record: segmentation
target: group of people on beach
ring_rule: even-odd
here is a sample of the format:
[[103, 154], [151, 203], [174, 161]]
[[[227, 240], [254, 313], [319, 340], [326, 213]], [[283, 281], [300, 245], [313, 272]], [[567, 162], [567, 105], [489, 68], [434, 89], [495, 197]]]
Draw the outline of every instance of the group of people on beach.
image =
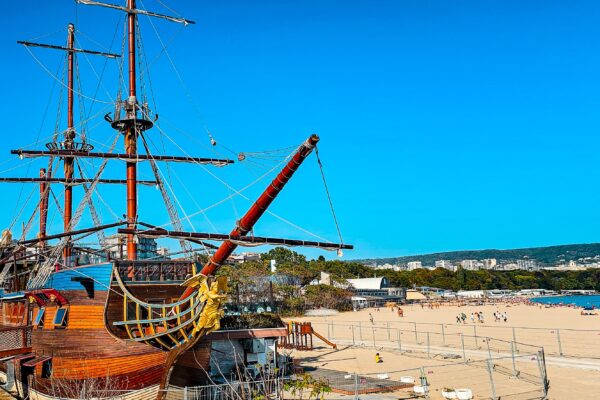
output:
[[[484, 323], [484, 316], [483, 312], [471, 312], [470, 317], [471, 323], [475, 323], [476, 321], [480, 323]], [[467, 320], [467, 316], [464, 312], [459, 314], [456, 317], [456, 322], [459, 323], [466, 324]]]
[[508, 320], [508, 316], [506, 311], [502, 312], [501, 312], [498, 310], [494, 312], [494, 313], [495, 322], [507, 322]]
[[[470, 316], [471, 324], [476, 322], [480, 323], [484, 323], [484, 314], [481, 310], [477, 312], [472, 312]], [[498, 310], [493, 313], [496, 322], [502, 322], [500, 321], [508, 322], [508, 315], [506, 311], [502, 312]], [[464, 312], [456, 315], [456, 322], [459, 324], [466, 324], [467, 320], [467, 316]]]

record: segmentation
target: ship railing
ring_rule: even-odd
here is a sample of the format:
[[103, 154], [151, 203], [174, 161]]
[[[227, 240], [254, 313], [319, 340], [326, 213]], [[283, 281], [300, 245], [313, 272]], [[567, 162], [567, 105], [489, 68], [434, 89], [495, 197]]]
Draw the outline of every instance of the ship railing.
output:
[[182, 282], [193, 275], [195, 271], [195, 263], [188, 261], [158, 260], [148, 260], [126, 261], [119, 260], [114, 262], [115, 267], [124, 282], [166, 282], [177, 281]]
[[[172, 303], [155, 304], [143, 301], [130, 292], [123, 278], [123, 274], [119, 272], [117, 266], [113, 276], [122, 293], [123, 301], [123, 321], [114, 321], [113, 325], [122, 327], [128, 335], [130, 341], [143, 342], [165, 350], [170, 350], [192, 340], [198, 335], [204, 334], [203, 327], [198, 323], [202, 314], [204, 303], [204, 295], [198, 291], [192, 295]], [[140, 262], [123, 264], [127, 267], [139, 266]], [[124, 271], [131, 272], [131, 268]]]

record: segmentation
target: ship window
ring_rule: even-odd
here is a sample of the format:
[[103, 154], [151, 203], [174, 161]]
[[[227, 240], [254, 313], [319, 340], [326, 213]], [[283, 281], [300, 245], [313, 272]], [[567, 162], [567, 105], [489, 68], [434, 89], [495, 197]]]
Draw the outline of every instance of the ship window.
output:
[[35, 319], [33, 323], [34, 326], [41, 327], [43, 326], [43, 318], [45, 311], [45, 307], [43, 307], [39, 309], [36, 315]]
[[58, 308], [55, 315], [54, 320], [54, 324], [56, 329], [57, 328], [66, 327], [68, 309], [66, 308]]

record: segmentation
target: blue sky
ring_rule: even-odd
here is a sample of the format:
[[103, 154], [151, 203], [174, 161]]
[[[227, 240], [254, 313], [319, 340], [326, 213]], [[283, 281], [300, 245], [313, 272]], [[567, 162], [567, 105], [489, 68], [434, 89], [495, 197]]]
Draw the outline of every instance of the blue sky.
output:
[[[156, 128], [148, 134], [160, 153], [234, 156], [239, 152], [260, 152], [297, 145], [315, 131], [321, 136], [320, 152], [345, 242], [356, 244], [356, 251], [346, 253], [345, 258], [392, 256], [462, 249], [507, 248], [599, 241], [600, 197], [598, 164], [600, 91], [600, 3], [593, 1], [317, 1], [174, 1], [168, 6], [198, 24], [184, 28], [166, 21], [152, 21], [168, 50], [168, 58], [147, 18], [140, 18], [152, 89], [161, 128], [178, 146], [164, 138]], [[63, 44], [67, 22], [77, 23], [79, 46], [120, 52], [120, 39], [112, 40], [121, 13], [64, 0], [38, 3], [28, 12], [12, 1], [4, 6], [1, 38], [4, 124], [0, 176], [34, 176], [43, 162], [25, 163], [7, 152], [53, 134], [60, 90], [26, 50], [14, 42], [21, 39]], [[336, 242], [337, 236], [313, 154], [272, 207], [273, 212], [319, 236]], [[196, 166], [173, 166], [173, 185], [178, 201], [189, 215], [215, 203], [232, 193], [211, 175]], [[104, 102], [116, 97], [118, 63], [79, 56], [82, 92], [92, 97], [98, 86], [98, 75], [105, 70], [98, 96]], [[227, 232], [250, 202], [237, 197], [190, 219], [185, 229]], [[253, 160], [211, 172], [235, 188], [242, 188], [282, 159]], [[169, 221], [156, 189], [140, 188], [140, 219], [159, 224]], [[26, 200], [32, 186], [6, 185], [0, 187], [1, 227], [11, 224], [17, 199]], [[256, 235], [311, 239], [310, 235], [267, 215], [256, 227]], [[124, 188], [102, 188], [102, 197], [116, 215], [124, 214]], [[36, 48], [32, 54], [53, 73], [60, 70], [62, 53]], [[102, 144], [115, 135], [103, 121], [101, 117], [88, 123], [89, 137]], [[161, 13], [171, 13], [159, 1], [149, 0], [137, 4]], [[123, 164], [112, 162], [104, 177], [124, 177]], [[264, 180], [243, 193], [253, 200], [268, 182]], [[100, 112], [106, 104], [83, 101], [87, 111]], [[49, 230], [54, 233], [62, 228], [54, 211]], [[26, 221], [35, 204], [35, 194], [20, 219]], [[209, 129], [219, 144], [212, 149], [205, 129]], [[116, 217], [105, 209], [102, 220], [109, 223]], [[150, 179], [151, 171], [143, 166], [139, 176]], [[65, 127], [64, 108], [58, 126]], [[322, 253], [309, 249], [311, 257]], [[18, 236], [20, 221], [13, 230]]]

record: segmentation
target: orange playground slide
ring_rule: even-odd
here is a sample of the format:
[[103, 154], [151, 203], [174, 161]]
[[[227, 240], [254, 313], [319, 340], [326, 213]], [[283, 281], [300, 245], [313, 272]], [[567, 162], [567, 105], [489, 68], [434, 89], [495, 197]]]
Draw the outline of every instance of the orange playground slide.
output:
[[312, 328], [312, 332], [314, 336], [315, 336], [325, 343], [330, 346], [334, 349], [337, 349], [337, 345], [333, 343], [318, 333], [313, 329]]

